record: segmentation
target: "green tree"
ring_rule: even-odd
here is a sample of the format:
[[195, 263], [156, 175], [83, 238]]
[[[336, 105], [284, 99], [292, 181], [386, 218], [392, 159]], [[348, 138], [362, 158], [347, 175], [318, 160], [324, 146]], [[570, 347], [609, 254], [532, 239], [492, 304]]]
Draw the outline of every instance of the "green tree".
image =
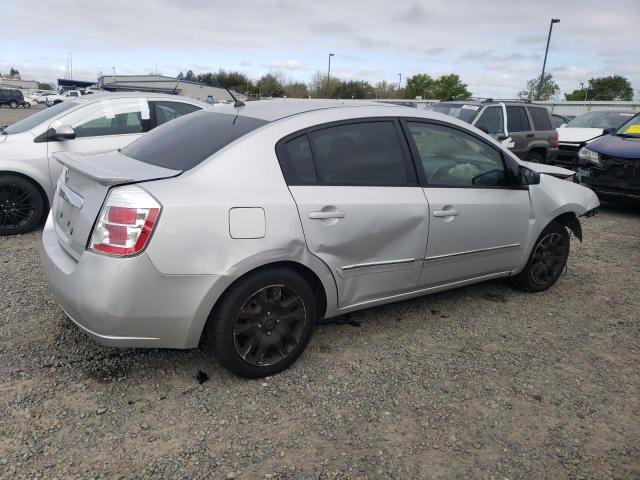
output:
[[434, 98], [442, 100], [453, 99], [467, 99], [471, 96], [471, 92], [467, 89], [467, 85], [461, 82], [459, 75], [455, 74], [450, 74], [442, 76], [434, 82], [435, 96]]
[[[372, 85], [365, 81], [358, 81], [351, 80], [347, 81], [342, 81], [337, 91], [337, 98], [348, 99], [356, 99], [375, 98], [375, 91]], [[333, 94], [333, 98], [336, 98], [336, 93], [334, 90]]]
[[38, 84], [37, 88], [40, 90], [53, 90], [53, 87], [48, 83], [42, 82], [38, 82]]
[[407, 78], [405, 92], [407, 98], [414, 98], [420, 96], [424, 99], [430, 99], [435, 98], [435, 80], [427, 74], [421, 73], [422, 74], [417, 74]]
[[282, 97], [284, 94], [284, 89], [283, 84], [276, 74], [270, 73], [264, 75], [258, 80], [257, 85], [261, 96], [272, 97]]
[[564, 93], [565, 100], [570, 101], [583, 101], [587, 99], [588, 97], [588, 93], [587, 89], [577, 89], [569, 93]]
[[378, 82], [375, 86], [375, 97], [381, 99], [386, 99], [399, 98], [401, 90], [398, 90], [396, 82], [388, 82], [385, 80]]
[[18, 70], [12, 67], [10, 70], [9, 76], [12, 78], [20, 78], [20, 74]]
[[290, 82], [284, 85], [284, 95], [291, 98], [305, 98], [309, 95], [306, 83], [300, 82]]
[[603, 101], [620, 100], [624, 100], [629, 101], [633, 99], [633, 89], [631, 84], [628, 79], [620, 75], [610, 76], [590, 79], [588, 83], [587, 92], [589, 100]]
[[540, 78], [539, 76], [528, 81], [524, 90], [520, 91], [518, 94], [518, 98], [525, 100], [548, 100], [556, 97], [560, 89], [550, 73], [545, 73], [542, 83], [542, 86], [539, 91]]
[[185, 80], [190, 81], [196, 81], [197, 79], [196, 75], [194, 73], [191, 69], [189, 69], [186, 74], [184, 78]]

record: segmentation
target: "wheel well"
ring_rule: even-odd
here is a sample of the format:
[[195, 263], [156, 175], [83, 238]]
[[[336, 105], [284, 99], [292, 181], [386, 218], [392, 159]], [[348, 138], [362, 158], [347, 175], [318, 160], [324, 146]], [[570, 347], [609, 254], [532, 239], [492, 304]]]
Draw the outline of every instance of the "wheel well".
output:
[[226, 289], [218, 299], [212, 308], [201, 335], [201, 340], [206, 338], [209, 322], [212, 317], [212, 314], [220, 303], [223, 297], [241, 280], [260, 271], [276, 267], [284, 267], [293, 270], [302, 276], [309, 284], [314, 294], [317, 304], [318, 318], [323, 318], [326, 312], [327, 304], [326, 292], [320, 279], [310, 268], [302, 264], [292, 261], [280, 261], [263, 265], [247, 272], [238, 278], [230, 285]]
[[537, 146], [539, 147], [534, 147], [530, 149], [528, 153], [532, 153], [533, 152], [538, 153], [543, 156], [543, 160], [545, 160], [546, 154], [547, 149], [545, 147], [541, 147]]
[[567, 212], [560, 215], [553, 220], [560, 223], [573, 232], [573, 233], [582, 243], [582, 232], [581, 225], [575, 213], [573, 212]]
[[48, 198], [45, 191], [40, 184], [31, 177], [21, 173], [12, 171], [6, 171], [2, 170], [4, 171], [0, 171], [0, 176], [7, 175], [11, 175], [15, 176], [20, 177], [28, 181], [36, 187], [42, 197], [44, 201], [44, 211], [45, 219], [49, 211], [50, 207]]

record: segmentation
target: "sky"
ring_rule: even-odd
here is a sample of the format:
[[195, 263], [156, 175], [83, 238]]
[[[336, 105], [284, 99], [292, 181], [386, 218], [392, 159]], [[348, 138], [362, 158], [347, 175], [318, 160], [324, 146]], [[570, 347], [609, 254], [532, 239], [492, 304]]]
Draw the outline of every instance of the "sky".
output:
[[219, 70], [240, 70], [255, 79], [271, 71], [281, 71], [288, 79], [308, 82], [317, 70], [326, 74], [329, 53], [333, 53], [330, 75], [345, 79], [397, 82], [419, 72], [435, 76], [457, 72], [475, 96], [511, 98], [525, 86], [527, 80], [540, 75], [550, 18], [562, 19], [554, 27], [546, 66], [564, 93], [574, 90], [591, 77], [619, 74], [628, 78], [640, 98], [640, 0], [618, 0], [608, 3], [598, 0], [426, 0], [422, 1], [356, 0], [297, 0], [111, 0], [100, 2], [69, 0], [48, 1], [0, 0], [0, 73], [7, 73], [11, 67], [18, 68], [23, 78], [49, 82], [65, 76], [69, 54], [73, 59], [73, 78], [92, 81], [102, 74], [139, 74], [157, 73], [173, 76], [190, 69], [197, 73]]

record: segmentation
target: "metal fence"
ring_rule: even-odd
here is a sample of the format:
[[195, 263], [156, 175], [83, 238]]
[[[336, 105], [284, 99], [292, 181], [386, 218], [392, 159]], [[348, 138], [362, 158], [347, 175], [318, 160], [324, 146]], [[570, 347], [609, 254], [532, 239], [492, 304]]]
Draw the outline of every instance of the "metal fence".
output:
[[[611, 110], [626, 111], [635, 113], [640, 112], [640, 102], [634, 101], [538, 101], [533, 103], [545, 105], [554, 113], [561, 115], [572, 115], [576, 116], [585, 112], [593, 110]], [[415, 104], [418, 108], [425, 109], [427, 104], [440, 102], [437, 100], [394, 99], [393, 99], [378, 99], [377, 102], [394, 103], [405, 102]]]

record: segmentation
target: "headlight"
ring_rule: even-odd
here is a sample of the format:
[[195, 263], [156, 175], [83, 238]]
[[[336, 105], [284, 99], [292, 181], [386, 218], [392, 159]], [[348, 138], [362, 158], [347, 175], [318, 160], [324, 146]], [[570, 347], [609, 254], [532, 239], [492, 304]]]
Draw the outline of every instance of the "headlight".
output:
[[578, 154], [579, 164], [583, 165], [592, 164], [597, 166], [601, 166], [599, 153], [591, 150], [586, 147], [584, 147], [579, 150]]

